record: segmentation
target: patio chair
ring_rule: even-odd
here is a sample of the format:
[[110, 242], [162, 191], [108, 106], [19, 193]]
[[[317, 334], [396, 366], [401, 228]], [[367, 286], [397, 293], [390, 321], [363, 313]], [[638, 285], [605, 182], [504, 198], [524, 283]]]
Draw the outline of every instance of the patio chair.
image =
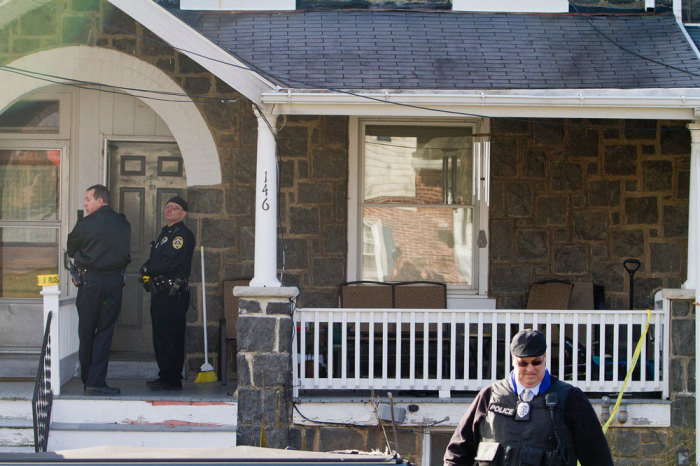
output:
[[446, 309], [447, 305], [446, 298], [446, 284], [441, 282], [421, 281], [411, 281], [409, 282], [401, 282], [393, 284], [394, 292], [394, 307], [398, 308], [413, 309]]
[[390, 283], [373, 281], [352, 281], [339, 284], [339, 307], [344, 308], [390, 308], [394, 307], [393, 288]]
[[527, 302], [527, 309], [569, 309], [569, 304], [573, 286], [570, 282], [552, 280], [548, 281], [538, 282], [531, 285]]

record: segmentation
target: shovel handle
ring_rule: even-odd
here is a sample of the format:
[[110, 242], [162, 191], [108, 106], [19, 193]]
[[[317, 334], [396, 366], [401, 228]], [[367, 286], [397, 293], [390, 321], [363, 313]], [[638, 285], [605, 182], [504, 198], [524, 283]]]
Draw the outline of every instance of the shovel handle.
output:
[[641, 264], [639, 260], [633, 259], [626, 259], [623, 263], [624, 268], [626, 269], [628, 273], [633, 274], [638, 270]]

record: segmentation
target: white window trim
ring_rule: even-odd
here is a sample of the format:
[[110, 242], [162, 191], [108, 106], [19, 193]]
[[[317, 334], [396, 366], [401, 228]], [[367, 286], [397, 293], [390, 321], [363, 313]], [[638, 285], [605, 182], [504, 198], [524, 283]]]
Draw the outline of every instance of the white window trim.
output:
[[[406, 123], [410, 124], [423, 123], [427, 125], [434, 124], [456, 125], [465, 123], [476, 124], [475, 132], [485, 133], [489, 131], [489, 119], [469, 120], [441, 119], [386, 119], [349, 117], [348, 170], [348, 232], [347, 281], [359, 280], [359, 268], [361, 252], [360, 243], [362, 231], [361, 204], [361, 166], [360, 162], [361, 150], [361, 123], [394, 123], [399, 124]], [[458, 307], [465, 308], [464, 300], [474, 298], [486, 298], [488, 291], [488, 257], [489, 244], [483, 248], [478, 248], [478, 267], [477, 271], [478, 289], [468, 289], [462, 286], [448, 285], [448, 308]], [[488, 208], [482, 197], [479, 203], [479, 228], [485, 231], [487, 239], [489, 238], [488, 223], [489, 219]], [[493, 303], [480, 301], [477, 307], [491, 308]], [[454, 301], [454, 306], [449, 304]]]
[[[63, 253], [67, 238], [67, 225], [66, 220], [68, 211], [67, 200], [70, 153], [69, 142], [64, 140], [48, 140], [44, 138], [34, 139], [16, 139], [18, 134], [14, 134], [14, 139], [0, 139], [0, 150], [33, 150], [56, 149], [61, 150], [61, 158], [59, 170], [59, 198], [58, 219], [54, 221], [0, 221], [0, 226], [15, 227], [22, 227], [53, 228], [57, 229], [58, 234], [57, 238], [59, 255], [58, 260], [58, 267], [59, 283], [70, 283], [68, 272], [63, 268]], [[24, 302], [43, 298], [0, 298], [4, 302]], [[66, 296], [67, 287], [62, 287], [62, 296]]]
[[17, 100], [3, 109], [0, 109], [0, 114], [6, 111], [15, 103], [21, 101], [57, 100], [59, 103], [59, 129], [58, 133], [8, 133], [0, 132], [0, 140], [15, 140], [19, 139], [35, 141], [40, 140], [66, 140], [70, 138], [71, 118], [71, 109], [72, 97], [71, 93], [58, 93], [47, 91], [33, 92], [30, 96], [23, 97]]

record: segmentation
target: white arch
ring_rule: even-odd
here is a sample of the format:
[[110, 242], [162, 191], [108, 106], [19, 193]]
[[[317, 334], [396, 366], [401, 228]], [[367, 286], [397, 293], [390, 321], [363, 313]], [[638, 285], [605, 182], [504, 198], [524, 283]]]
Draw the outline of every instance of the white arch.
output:
[[[115, 86], [146, 89], [166, 92], [185, 93], [169, 76], [157, 68], [130, 55], [113, 50], [83, 46], [71, 46], [38, 52], [20, 58], [7, 65], [13, 67], [67, 78], [100, 83]], [[176, 140], [182, 154], [187, 176], [187, 186], [221, 184], [221, 170], [216, 145], [204, 119], [192, 101], [185, 97], [172, 97], [186, 102], [172, 102], [147, 99], [143, 101], [151, 107], [167, 125]], [[27, 77], [0, 69], [2, 85], [0, 89], [0, 109], [4, 109], [20, 97], [47, 85], [46, 81]]]

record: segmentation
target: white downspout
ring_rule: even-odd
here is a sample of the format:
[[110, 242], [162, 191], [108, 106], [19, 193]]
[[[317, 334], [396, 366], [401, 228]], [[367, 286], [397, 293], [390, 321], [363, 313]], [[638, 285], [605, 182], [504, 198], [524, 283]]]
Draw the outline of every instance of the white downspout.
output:
[[[698, 317], [700, 297], [698, 293], [698, 272], [700, 268], [700, 252], [699, 248], [700, 222], [700, 182], [700, 120], [696, 120], [688, 125], [691, 135], [690, 172], [689, 209], [688, 232], [688, 240], [687, 279], [683, 288], [695, 290], [695, 307], [696, 323], [695, 328], [696, 342], [696, 355], [700, 354], [700, 321]], [[695, 426], [700, 425], [700, 403], [697, 403], [697, 392], [696, 399]], [[700, 445], [700, 429], [696, 429], [696, 445]], [[696, 375], [700, 369], [700, 358], [696, 358]]]
[[277, 181], [276, 145], [275, 134], [277, 116], [264, 112], [256, 106], [252, 106], [258, 122], [257, 158], [256, 173], [256, 189], [255, 200], [256, 204], [255, 223], [254, 276], [250, 283], [250, 287], [281, 287], [281, 283], [277, 278], [277, 214], [278, 210], [277, 197], [278, 190]]
[[687, 279], [683, 286], [685, 289], [698, 289], [698, 270], [700, 266], [700, 236], [700, 137], [700, 120], [687, 125], [691, 135], [690, 169], [688, 234]]
[[655, 10], [655, 0], [645, 0], [645, 11], [648, 13], [653, 13]]

